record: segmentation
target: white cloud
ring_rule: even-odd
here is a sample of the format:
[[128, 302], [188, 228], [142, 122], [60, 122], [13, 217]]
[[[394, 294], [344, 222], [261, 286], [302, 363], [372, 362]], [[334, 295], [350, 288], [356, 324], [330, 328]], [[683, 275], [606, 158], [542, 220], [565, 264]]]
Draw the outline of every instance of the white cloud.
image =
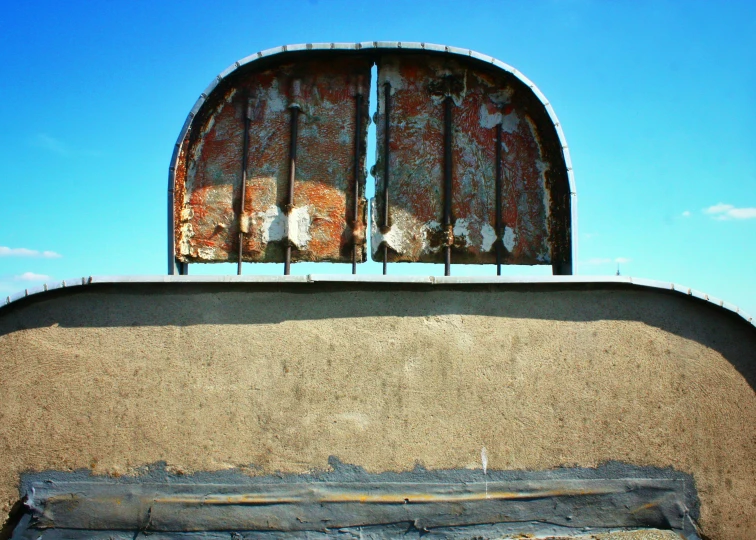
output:
[[622, 264], [626, 264], [632, 261], [630, 260], [632, 259], [621, 257], [614, 259], [614, 262]]
[[704, 208], [704, 213], [711, 215], [716, 219], [720, 220], [741, 219], [756, 219], [756, 207], [738, 208], [730, 204], [725, 204], [721, 202], [705, 209]]
[[0, 246], [0, 257], [26, 257], [49, 258], [60, 258], [63, 256], [53, 251], [41, 251], [24, 248], [12, 248], [4, 246]]
[[726, 204], [722, 203], [717, 204], [712, 206], [704, 210], [705, 213], [711, 214], [715, 214], [725, 212], [733, 208], [733, 205]]
[[682, 211], [682, 216], [685, 217], [689, 217], [691, 216], [691, 212], [687, 210], [683, 212]]
[[14, 276], [14, 280], [19, 281], [47, 281], [51, 279], [51, 277], [47, 275], [30, 272], [26, 272], [20, 275]]
[[70, 153], [68, 146], [58, 139], [44, 133], [39, 133], [32, 138], [31, 143], [33, 146], [44, 149], [55, 154], [62, 156], [68, 156]]
[[735, 219], [751, 219], [756, 218], [756, 208], [734, 208], [727, 212], [728, 216]]

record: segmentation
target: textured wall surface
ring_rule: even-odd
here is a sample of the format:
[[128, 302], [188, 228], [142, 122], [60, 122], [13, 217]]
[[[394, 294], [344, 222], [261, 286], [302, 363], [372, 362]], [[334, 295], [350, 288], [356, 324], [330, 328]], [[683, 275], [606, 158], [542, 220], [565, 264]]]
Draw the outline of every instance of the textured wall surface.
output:
[[6, 512], [17, 497], [20, 474], [27, 471], [90, 469], [97, 474], [126, 475], [147, 464], [164, 461], [174, 473], [241, 468], [250, 474], [295, 473], [329, 469], [329, 455], [373, 473], [412, 470], [418, 463], [429, 469], [481, 468], [481, 448], [486, 448], [488, 470], [547, 469], [563, 466], [595, 467], [609, 460], [674, 469], [693, 475], [700, 500], [702, 533], [715, 540], [750, 539], [756, 537], [756, 335], [750, 326], [716, 308], [685, 297], [613, 285], [589, 287], [557, 285], [437, 286], [346, 284], [104, 285], [50, 293], [0, 309], [0, 415], [0, 494]]

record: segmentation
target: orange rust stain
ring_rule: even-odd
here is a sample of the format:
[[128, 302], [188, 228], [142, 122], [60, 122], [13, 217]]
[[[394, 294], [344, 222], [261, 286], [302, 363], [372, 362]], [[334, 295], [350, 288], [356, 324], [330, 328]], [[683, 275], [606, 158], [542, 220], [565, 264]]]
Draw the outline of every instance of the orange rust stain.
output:
[[[423, 250], [422, 243], [427, 240], [419, 228], [424, 224], [443, 222], [444, 118], [444, 78], [452, 77], [451, 91], [454, 101], [452, 112], [452, 222], [464, 219], [469, 233], [467, 244], [464, 238], [455, 238], [453, 261], [471, 263], [492, 263], [496, 260], [494, 246], [483, 246], [484, 231], [489, 238], [495, 225], [496, 122], [490, 119], [503, 116], [506, 128], [502, 135], [503, 196], [502, 201], [503, 225], [516, 232], [516, 242], [506, 262], [530, 265], [549, 253], [547, 213], [549, 209], [544, 208], [545, 186], [539, 163], [545, 161], [537, 131], [531, 126], [527, 105], [506, 75], [471, 69], [468, 64], [447, 58], [429, 60], [425, 55], [383, 56], [379, 68], [391, 66], [389, 77], [401, 77], [391, 96], [390, 153], [390, 208], [406, 210], [415, 218], [414, 223], [403, 223], [404, 228], [418, 227], [408, 232], [414, 243], [403, 253], [392, 253], [390, 260], [442, 262], [441, 243], [431, 237], [429, 250]], [[383, 149], [383, 113], [378, 120], [378, 194], [382, 193]], [[382, 211], [383, 199], [378, 195], [378, 210]]]
[[[150, 498], [149, 501], [159, 504], [236, 505], [261, 505], [284, 504], [323, 503], [399, 504], [457, 503], [491, 500], [523, 500], [545, 498], [568, 497], [611, 494], [617, 491], [610, 488], [589, 490], [583, 489], [576, 489], [525, 491], [501, 491], [462, 493], [442, 493], [408, 492], [382, 493], [375, 494], [351, 491], [335, 492], [319, 492], [316, 488], [311, 491], [291, 496], [276, 496], [257, 494], [185, 496], [177, 496]], [[654, 503], [643, 507], [655, 507]]]
[[[292, 253], [295, 260], [324, 260], [345, 262], [351, 259], [351, 229], [352, 225], [351, 202], [354, 196], [355, 94], [359, 84], [365, 93], [369, 87], [371, 60], [366, 57], [349, 57], [337, 61], [319, 59], [279, 65], [262, 71], [237, 73], [230, 83], [209, 98], [192, 125], [192, 135], [180, 157], [181, 182], [176, 181], [176, 216], [187, 210], [186, 227], [176, 233], [177, 257], [187, 262], [209, 262], [237, 259], [241, 218], [254, 229], [244, 236], [244, 261], [279, 262], [283, 260], [283, 242], [264, 242], [261, 215], [284, 208], [288, 191], [291, 105], [296, 103], [300, 108], [298, 128], [294, 206], [312, 206], [313, 222], [310, 241], [306, 248]], [[244, 125], [248, 102], [252, 104], [244, 209], [244, 216], [240, 216]], [[365, 98], [362, 116], [360, 170], [364, 168], [367, 130], [368, 102]], [[189, 256], [181, 255], [182, 234], [191, 247]], [[359, 174], [360, 193], [364, 192], [365, 175]]]

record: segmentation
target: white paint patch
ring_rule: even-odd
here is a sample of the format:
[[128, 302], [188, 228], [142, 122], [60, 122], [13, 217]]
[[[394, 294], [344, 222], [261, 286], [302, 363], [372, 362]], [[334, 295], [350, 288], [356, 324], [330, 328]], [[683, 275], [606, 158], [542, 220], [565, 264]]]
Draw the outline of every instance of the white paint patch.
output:
[[494, 127], [502, 121], [502, 112], [489, 113], [488, 108], [485, 104], [481, 104], [479, 111], [479, 123], [482, 128], [486, 129], [490, 129]]
[[512, 252], [515, 246], [516, 242], [516, 234], [513, 228], [507, 227], [506, 226], [503, 238], [503, 242], [504, 246], [507, 250], [507, 251]]
[[212, 248], [205, 247], [201, 247], [197, 250], [199, 258], [206, 260], [212, 260], [217, 259], [216, 254], [216, 250]]
[[181, 215], [180, 217], [181, 221], [190, 221], [194, 216], [194, 212], [192, 207], [188, 205], [185, 204], [181, 211]]
[[453, 233], [455, 238], [464, 238], [465, 247], [471, 244], [470, 238], [469, 225], [468, 220], [462, 218], [455, 221], [453, 229]]
[[517, 129], [520, 119], [516, 112], [512, 112], [506, 115], [499, 111], [492, 113], [489, 112], [485, 104], [481, 104], [479, 111], [479, 123], [482, 128], [486, 129], [490, 129], [494, 127], [500, 122], [502, 125], [502, 131], [508, 133], [513, 133]]
[[266, 104], [266, 113], [267, 115], [279, 113], [287, 109], [288, 102], [279, 90], [277, 80], [275, 80], [271, 86], [265, 88], [266, 98], [263, 100]]
[[405, 82], [399, 70], [399, 66], [390, 64], [386, 64], [381, 67], [379, 81], [381, 86], [387, 82], [390, 84], [391, 89], [390, 91], [393, 96], [396, 90], [400, 90], [405, 88]]
[[310, 205], [306, 206], [293, 208], [288, 217], [287, 223], [288, 227], [288, 234], [289, 238], [297, 248], [302, 249], [306, 248], [311, 239], [310, 230], [312, 223], [312, 218], [310, 214]]
[[191, 223], [183, 223], [180, 228], [180, 244], [179, 246], [181, 255], [186, 256], [191, 255], [191, 239], [194, 234], [193, 227]]
[[299, 249], [305, 249], [311, 239], [310, 228], [312, 224], [312, 219], [309, 206], [293, 208], [288, 217], [278, 206], [269, 206], [265, 211], [254, 213], [250, 219], [260, 222], [259, 231], [261, 241], [265, 244], [272, 241], [281, 241], [288, 237], [291, 242]]
[[472, 238], [478, 234], [471, 234], [471, 231], [479, 232], [480, 236], [480, 245], [478, 246], [482, 252], [486, 252], [490, 251], [496, 239], [496, 231], [489, 223], [476, 220], [461, 218], [456, 221], [454, 225], [453, 232], [455, 239], [459, 238], [464, 239], [464, 247], [475, 246], [476, 242]]
[[285, 238], [286, 232], [286, 217], [279, 207], [275, 206], [270, 206], [264, 211], [253, 214], [253, 217], [261, 220], [260, 230], [261, 241], [264, 245], [271, 241], [277, 241]]
[[371, 201], [371, 239], [373, 254], [377, 253], [381, 245], [385, 242], [390, 249], [400, 254], [407, 254], [411, 251], [413, 244], [417, 245], [419, 240], [420, 249], [414, 256], [433, 251], [430, 246], [430, 237], [441, 230], [440, 222], [432, 221], [423, 223], [416, 219], [414, 215], [404, 209], [396, 208], [390, 208], [391, 228], [384, 234], [376, 220], [378, 216], [375, 197]]
[[496, 232], [494, 228], [488, 223], [484, 223], [481, 229], [482, 240], [481, 245], [482, 252], [486, 252], [490, 251], [493, 245], [496, 240]]
[[502, 131], [508, 133], [512, 133], [516, 131], [519, 125], [520, 119], [516, 111], [514, 111], [509, 114], [503, 116], [502, 125]]

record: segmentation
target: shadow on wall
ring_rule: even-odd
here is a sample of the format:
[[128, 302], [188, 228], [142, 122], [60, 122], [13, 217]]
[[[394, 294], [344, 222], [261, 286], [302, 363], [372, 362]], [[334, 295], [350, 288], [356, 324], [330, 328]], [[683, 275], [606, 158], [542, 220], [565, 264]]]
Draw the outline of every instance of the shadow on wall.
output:
[[423, 317], [443, 315], [466, 315], [574, 322], [614, 321], [637, 321], [698, 343], [719, 352], [739, 371], [752, 388], [756, 390], [756, 330], [739, 316], [709, 303], [677, 293], [617, 283], [577, 284], [476, 284], [450, 285], [322, 282], [318, 283], [154, 283], [96, 284], [68, 289], [61, 289], [23, 299], [0, 310], [0, 336], [27, 329], [55, 326], [74, 328], [275, 324], [283, 321], [373, 317]]

